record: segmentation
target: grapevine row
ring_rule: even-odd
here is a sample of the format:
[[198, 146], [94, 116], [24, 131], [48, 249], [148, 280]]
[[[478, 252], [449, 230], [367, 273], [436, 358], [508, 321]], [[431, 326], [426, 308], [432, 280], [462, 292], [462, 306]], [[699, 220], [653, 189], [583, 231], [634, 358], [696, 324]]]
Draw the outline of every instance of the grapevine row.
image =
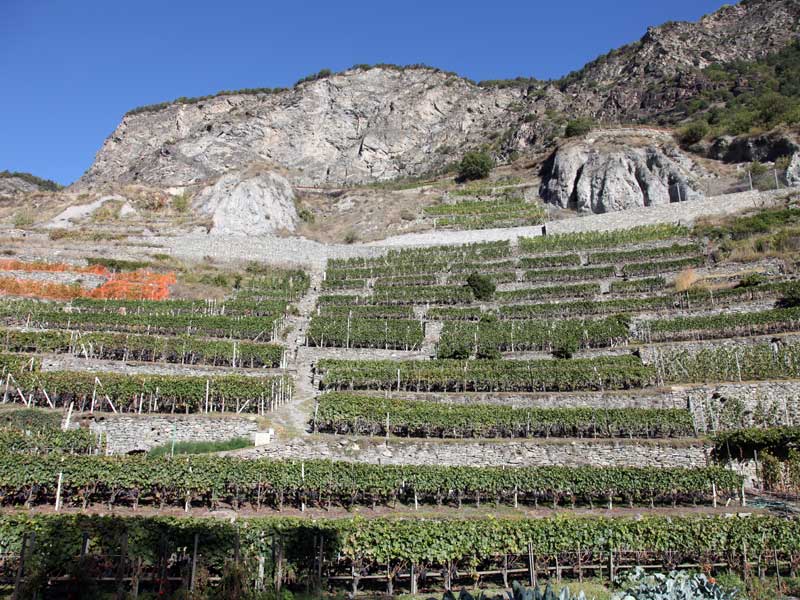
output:
[[714, 483], [718, 494], [734, 496], [741, 487], [742, 477], [732, 471], [721, 468], [553, 467], [482, 467], [379, 465], [319, 460], [295, 461], [248, 460], [234, 457], [204, 456], [157, 458], [130, 456], [118, 457], [52, 454], [48, 455], [0, 454], [0, 493], [6, 505], [50, 503], [61, 474], [63, 502], [85, 507], [97, 503], [108, 504], [203, 506], [215, 508], [224, 501], [237, 508], [247, 502], [255, 507], [269, 505], [280, 508], [286, 503], [294, 505], [343, 506], [384, 504], [413, 501], [432, 504], [492, 501], [506, 504], [548, 502], [554, 506], [565, 500], [571, 503], [617, 500], [632, 504], [684, 501], [709, 501]]
[[692, 415], [687, 410], [630, 408], [612, 409], [572, 408], [557, 409], [543, 408], [517, 408], [487, 404], [448, 404], [433, 402], [391, 399], [366, 395], [331, 392], [321, 396], [314, 423], [322, 431], [344, 434], [369, 435], [394, 435], [412, 437], [494, 438], [499, 437], [642, 437], [653, 438], [690, 436], [694, 434]]
[[0, 328], [0, 348], [6, 352], [67, 353], [91, 358], [117, 360], [160, 361], [179, 364], [221, 365], [247, 367], [279, 367], [284, 349], [278, 345], [247, 342], [238, 342], [216, 339], [202, 339], [191, 336], [164, 337], [121, 333], [93, 332], [82, 333], [56, 330], [17, 330]]
[[585, 359], [516, 361], [490, 360], [383, 361], [322, 360], [318, 365], [323, 375], [321, 389], [337, 390], [360, 389], [422, 391], [548, 391], [600, 390], [642, 388], [654, 381], [655, 371], [652, 367], [643, 365], [637, 357], [629, 356]]

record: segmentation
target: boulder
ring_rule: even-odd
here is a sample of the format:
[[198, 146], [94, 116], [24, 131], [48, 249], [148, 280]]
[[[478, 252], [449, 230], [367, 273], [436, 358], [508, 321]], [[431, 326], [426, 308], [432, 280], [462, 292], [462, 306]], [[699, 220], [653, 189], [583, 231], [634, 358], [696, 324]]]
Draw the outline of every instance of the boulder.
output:
[[666, 150], [654, 145], [643, 147], [594, 147], [591, 142], [580, 142], [565, 145], [558, 149], [544, 166], [540, 195], [544, 201], [566, 209], [572, 209], [582, 212], [601, 213], [696, 199], [702, 197], [702, 193], [696, 190], [689, 171], [689, 163], [673, 149]]
[[223, 176], [213, 185], [207, 187], [196, 196], [193, 203], [198, 212], [212, 217], [211, 234], [244, 235], [257, 235], [271, 233], [281, 230], [293, 231], [299, 221], [295, 206], [295, 195], [291, 185], [284, 177], [273, 172], [260, 172], [249, 174], [236, 171]]

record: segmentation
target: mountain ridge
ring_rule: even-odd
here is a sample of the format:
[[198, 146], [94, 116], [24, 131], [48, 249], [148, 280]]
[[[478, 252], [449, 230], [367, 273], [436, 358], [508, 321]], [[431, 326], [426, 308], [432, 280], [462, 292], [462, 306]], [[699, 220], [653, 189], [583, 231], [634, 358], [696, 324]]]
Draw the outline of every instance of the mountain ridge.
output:
[[477, 83], [453, 73], [429, 66], [359, 65], [339, 73], [321, 71], [284, 90], [260, 89], [178, 100], [130, 110], [98, 152], [94, 163], [74, 186], [86, 189], [112, 182], [183, 186], [206, 182], [256, 161], [289, 170], [294, 185], [356, 185], [439, 172], [469, 149], [486, 146], [501, 160], [520, 152], [537, 152], [548, 148], [563, 129], [564, 119], [586, 117], [609, 123], [674, 121], [675, 106], [697, 95], [703, 88], [702, 68], [718, 63], [758, 58], [784, 47], [797, 37], [800, 0], [746, 0], [734, 6], [726, 6], [696, 22], [671, 22], [649, 29], [640, 40], [598, 58], [560, 80], [544, 82], [528, 78]]

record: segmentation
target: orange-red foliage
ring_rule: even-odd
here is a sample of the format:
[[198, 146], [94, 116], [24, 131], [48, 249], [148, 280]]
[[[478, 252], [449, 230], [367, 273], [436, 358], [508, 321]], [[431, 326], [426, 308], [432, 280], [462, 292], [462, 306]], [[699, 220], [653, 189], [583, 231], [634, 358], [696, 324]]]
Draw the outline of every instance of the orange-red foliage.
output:
[[104, 284], [87, 293], [88, 297], [105, 299], [156, 300], [164, 300], [169, 298], [169, 286], [176, 283], [175, 273], [160, 274], [147, 271], [136, 271], [134, 272], [112, 274], [109, 280]]
[[65, 272], [88, 273], [103, 276], [109, 276], [110, 272], [105, 266], [98, 265], [83, 267], [78, 267], [64, 263], [28, 262], [12, 259], [2, 259], [0, 262], [0, 271], [25, 271], [30, 272], [35, 271], [58, 272]]
[[[56, 300], [70, 300], [81, 297], [105, 299], [152, 300], [164, 300], [169, 298], [169, 286], [176, 283], [175, 273], [160, 274], [147, 271], [140, 271], [125, 273], [111, 273], [106, 271], [105, 275], [109, 280], [95, 289], [87, 290], [76, 284], [71, 285], [62, 283], [46, 282], [8, 277], [0, 277], [0, 294]], [[28, 269], [32, 270], [42, 270], [61, 271], [67, 269]], [[22, 263], [30, 265], [35, 263]]]

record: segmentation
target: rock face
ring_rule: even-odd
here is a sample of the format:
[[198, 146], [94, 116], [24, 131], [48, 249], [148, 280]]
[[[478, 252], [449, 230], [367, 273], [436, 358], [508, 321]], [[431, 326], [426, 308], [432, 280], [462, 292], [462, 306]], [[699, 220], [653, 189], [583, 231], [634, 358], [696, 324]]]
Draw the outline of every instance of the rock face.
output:
[[800, 186], [800, 152], [796, 152], [792, 157], [786, 172], [786, 177], [788, 185], [793, 186]]
[[295, 197], [292, 187], [284, 177], [272, 172], [259, 172], [252, 174], [235, 172], [223, 176], [213, 185], [202, 190], [193, 202], [199, 213], [211, 215], [213, 224], [210, 233], [215, 234], [256, 235], [284, 230], [293, 231], [298, 221], [298, 217], [294, 203]]
[[791, 156], [800, 150], [798, 143], [784, 135], [766, 135], [732, 137], [728, 136], [723, 136], [717, 139], [708, 151], [709, 158], [735, 163], [750, 162], [773, 162], [782, 157]]
[[574, 209], [580, 212], [603, 213], [637, 207], [658, 205], [701, 198], [702, 194], [693, 188], [690, 169], [691, 161], [673, 146], [657, 144], [658, 135], [650, 135], [650, 144], [638, 147], [629, 141], [609, 139], [601, 133], [597, 137], [565, 144], [556, 150], [544, 166], [540, 194], [543, 200], [562, 208]]
[[453, 75], [426, 68], [375, 68], [367, 70], [355, 69], [271, 94], [243, 94], [220, 96], [199, 103], [171, 105], [163, 109], [126, 115], [114, 133], [107, 139], [89, 170], [78, 183], [83, 187], [110, 181], [183, 186], [221, 175], [230, 170], [243, 168], [255, 161], [270, 162], [292, 170], [292, 183], [307, 185], [357, 183], [397, 178], [436, 170], [466, 147], [485, 141], [490, 131], [500, 128], [509, 106], [519, 92], [486, 90]]
[[39, 186], [20, 177], [0, 177], [0, 197], [14, 197], [18, 195], [39, 191]]
[[140, 183], [159, 186], [182, 186], [200, 183], [264, 160], [287, 170], [292, 184], [335, 186], [424, 175], [458, 159], [468, 150], [491, 142], [494, 153], [505, 157], [516, 151], [543, 150], [562, 127], [563, 117], [587, 116], [607, 122], [641, 122], [668, 115], [678, 103], [690, 99], [707, 85], [700, 70], [712, 63], [755, 59], [786, 46], [796, 35], [800, 26], [800, 0], [751, 0], [725, 7], [695, 23], [670, 23], [652, 29], [639, 41], [601, 57], [558, 82], [519, 82], [512, 85], [478, 85], [465, 79], [430, 68], [356, 68], [272, 93], [231, 93], [195, 101], [185, 101], [129, 112], [103, 145], [92, 166], [74, 186], [83, 189], [111, 183]]

